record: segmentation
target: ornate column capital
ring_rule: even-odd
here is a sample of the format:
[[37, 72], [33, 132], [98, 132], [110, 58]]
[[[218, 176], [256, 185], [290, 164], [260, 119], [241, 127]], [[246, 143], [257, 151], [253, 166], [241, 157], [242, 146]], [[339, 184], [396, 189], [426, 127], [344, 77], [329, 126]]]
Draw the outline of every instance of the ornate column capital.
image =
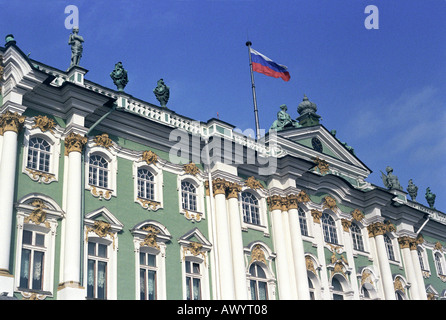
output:
[[282, 197], [278, 195], [274, 195], [267, 198], [267, 202], [269, 206], [269, 210], [271, 211], [278, 210], [282, 210]]
[[322, 212], [314, 209], [312, 209], [311, 212], [311, 214], [313, 218], [314, 222], [320, 224], [320, 220], [322, 216]]
[[369, 237], [374, 237], [380, 235], [384, 235], [387, 231], [387, 225], [382, 222], [375, 222], [367, 227], [369, 233]]
[[301, 190], [297, 196], [297, 201], [301, 203], [305, 203], [310, 201], [310, 199], [307, 193], [303, 190]]
[[20, 131], [26, 118], [26, 116], [21, 115], [17, 112], [13, 113], [8, 110], [6, 112], [1, 115], [0, 116], [0, 135], [2, 135], [7, 131], [13, 131], [17, 133]]
[[408, 236], [401, 236], [403, 237], [399, 237], [398, 240], [401, 249], [410, 248], [411, 250], [414, 243], [415, 245], [415, 250], [416, 248], [415, 239], [412, 238]]
[[212, 183], [214, 196], [221, 194], [225, 195], [226, 191], [226, 187], [227, 181], [221, 178], [217, 178], [212, 181]]
[[242, 190], [242, 186], [236, 183], [232, 182], [227, 182], [227, 187], [226, 185], [227, 191], [226, 195], [227, 199], [229, 199], [233, 198], [238, 199], [238, 195], [241, 191]]
[[288, 205], [288, 209], [298, 209], [299, 197], [298, 195], [290, 194], [291, 195], [287, 195]]
[[73, 151], [78, 152], [82, 152], [84, 146], [87, 142], [88, 141], [87, 137], [71, 132], [65, 139], [64, 141], [65, 145], [65, 155], [67, 155], [71, 152]]

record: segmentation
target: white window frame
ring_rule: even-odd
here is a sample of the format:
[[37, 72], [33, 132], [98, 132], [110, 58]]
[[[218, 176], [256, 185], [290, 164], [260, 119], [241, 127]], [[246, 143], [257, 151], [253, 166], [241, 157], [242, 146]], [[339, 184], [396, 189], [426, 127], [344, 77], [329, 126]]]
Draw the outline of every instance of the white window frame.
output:
[[[205, 218], [205, 203], [204, 199], [205, 195], [204, 181], [200, 178], [197, 177], [190, 174], [178, 174], [177, 177], [177, 184], [178, 200], [179, 198], [178, 204], [179, 212], [183, 215], [189, 220], [201, 221], [201, 219]], [[182, 209], [182, 193], [181, 182], [183, 181], [187, 181], [193, 184], [196, 189], [196, 194], [197, 210], [194, 211]]]
[[[85, 242], [86, 246], [85, 261], [86, 261], [85, 274], [85, 285], [86, 295], [87, 299], [98, 299], [96, 292], [94, 297], [88, 297], [88, 288], [89, 276], [88, 263], [90, 255], [88, 251], [89, 245], [90, 243], [94, 243], [97, 249], [101, 245], [106, 246], [106, 257], [99, 257], [95, 255], [92, 260], [99, 262], [106, 262], [106, 274], [105, 285], [106, 287], [104, 300], [108, 300], [113, 299], [109, 296], [113, 293], [110, 287], [110, 283], [112, 283], [113, 274], [112, 273], [111, 256], [110, 258], [111, 252], [110, 248], [112, 243], [108, 240], [103, 239], [99, 237], [89, 237], [88, 241]], [[97, 269], [96, 267], [94, 277], [97, 281]], [[95, 293], [97, 288], [97, 285], [95, 285]]]
[[[140, 300], [140, 258], [140, 252], [142, 251], [156, 255], [157, 265], [157, 271], [156, 275], [157, 289], [156, 295], [158, 300], [165, 300], [167, 296], [166, 293], [166, 260], [165, 262], [166, 254], [166, 242], [173, 238], [165, 226], [158, 222], [153, 220], [146, 220], [134, 227], [131, 231], [133, 238], [135, 257], [135, 299]], [[158, 248], [147, 246], [142, 244], [148, 232], [143, 229], [147, 227], [153, 227], [159, 232], [156, 236], [156, 243]]]
[[[240, 221], [242, 230], [246, 230], [251, 229], [263, 232], [265, 236], [269, 236], [269, 232], [267, 212], [266, 194], [258, 190], [254, 190], [250, 188], [243, 187], [241, 192], [239, 193], [238, 198], [240, 217]], [[252, 194], [258, 201], [259, 210], [259, 214], [260, 224], [255, 224], [249, 223], [244, 221], [243, 216], [244, 215], [243, 211], [242, 192], [248, 192]]]
[[[367, 251], [366, 248], [365, 237], [363, 232], [363, 228], [357, 222], [353, 221], [351, 223], [350, 230], [350, 234], [352, 243], [352, 247], [353, 251], [361, 253], [365, 253]], [[356, 235], [356, 239], [359, 235], [361, 242], [362, 246], [362, 250], [355, 248], [355, 242], [357, 242], [357, 238], [356, 241], [354, 235]], [[355, 226], [358, 228], [359, 232], [352, 230], [353, 226]]]
[[[444, 255], [440, 250], [433, 250], [432, 253], [437, 276], [441, 278], [446, 278], [446, 267]], [[441, 272], [439, 272], [439, 268], [438, 264], [440, 264], [441, 270]], [[439, 261], [437, 261], [437, 256], [439, 256]]]
[[[337, 221], [338, 220], [335, 215], [328, 211], [324, 211], [321, 217], [320, 222], [322, 233], [324, 243], [327, 243], [335, 245], [342, 245], [342, 238], [340, 232], [339, 234], [339, 229]], [[332, 240], [331, 229], [334, 228], [334, 230], [336, 238], [336, 242], [327, 241], [325, 232], [324, 228], [324, 224], [325, 225], [323, 221], [324, 215], [326, 215], [330, 218], [331, 218], [334, 224], [333, 226], [326, 226], [329, 228], [329, 232], [330, 240]]]
[[[312, 224], [311, 224], [307, 214], [308, 209], [303, 206], [299, 205], [298, 208], [298, 215], [299, 225], [302, 237], [311, 237], [312, 232], [311, 228]], [[303, 213], [303, 219], [305, 220], [305, 224], [307, 232], [307, 234], [303, 234], [302, 232], [301, 213]]]
[[[109, 200], [112, 196], [117, 197], [117, 158], [116, 154], [110, 151], [103, 147], [97, 146], [90, 146], [90, 141], [86, 151], [84, 164], [85, 172], [84, 170], [85, 178], [85, 189], [89, 190], [93, 196], [102, 199]], [[108, 163], [108, 181], [107, 188], [97, 186], [89, 184], [89, 176], [90, 158], [94, 155], [98, 155], [103, 157]]]
[[[24, 133], [23, 150], [22, 163], [22, 167], [21, 172], [27, 175], [34, 181], [41, 183], [48, 184], [54, 181], [58, 181], [59, 177], [60, 142], [61, 135], [56, 131], [53, 135], [50, 131], [43, 132], [38, 128], [31, 128], [31, 124], [27, 124], [23, 127], [25, 128]], [[27, 167], [28, 161], [29, 145], [31, 138], [40, 138], [45, 140], [49, 143], [50, 147], [49, 167], [49, 171], [47, 172], [36, 169], [29, 168]]]
[[[107, 208], [103, 207], [92, 212], [86, 213], [84, 220], [84, 248], [83, 246], [84, 254], [84, 269], [83, 286], [85, 289], [85, 296], [87, 296], [88, 266], [88, 242], [95, 242], [107, 245], [107, 257], [108, 261], [107, 266], [107, 287], [106, 300], [113, 300], [117, 299], [117, 254], [119, 246], [118, 235], [117, 237], [118, 232], [122, 231], [124, 226]], [[109, 223], [111, 227], [108, 234], [100, 236], [94, 230], [94, 225], [98, 218], [102, 221]]]
[[[157, 210], [163, 208], [163, 171], [158, 163], [154, 164], [148, 164], [144, 161], [133, 162], [134, 201], [140, 204], [144, 209], [156, 211]], [[139, 198], [138, 193], [138, 171], [141, 169], [145, 169], [149, 171], [153, 175], [154, 181], [153, 180], [154, 188], [154, 199], [150, 201], [151, 200], [143, 199]]]
[[[27, 299], [33, 292], [37, 292], [37, 298], [53, 297], [55, 266], [54, 268], [55, 260], [56, 233], [58, 226], [58, 220], [62, 219], [63, 215], [62, 210], [55, 201], [50, 198], [39, 193], [31, 193], [19, 200], [17, 206], [17, 221], [16, 244], [17, 252], [15, 258], [15, 276], [14, 290], [21, 293]], [[45, 254], [43, 270], [43, 277], [42, 290], [37, 291], [33, 290], [21, 290], [20, 285], [21, 253], [23, 246], [22, 240], [23, 238], [23, 230], [28, 230], [45, 234]], [[30, 204], [36, 199], [41, 199], [47, 207], [43, 210], [47, 213], [45, 223], [38, 224], [28, 219], [35, 207]]]

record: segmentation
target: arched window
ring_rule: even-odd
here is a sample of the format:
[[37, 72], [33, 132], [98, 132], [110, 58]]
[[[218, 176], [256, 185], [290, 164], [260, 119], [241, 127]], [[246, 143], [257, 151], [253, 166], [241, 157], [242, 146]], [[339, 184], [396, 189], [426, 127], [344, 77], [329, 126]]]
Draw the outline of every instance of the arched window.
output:
[[267, 279], [266, 274], [261, 265], [257, 263], [253, 263], [250, 267], [249, 271], [250, 275], [249, 280], [250, 281], [251, 297], [252, 300], [268, 300]]
[[331, 216], [327, 213], [323, 213], [321, 220], [323, 231], [324, 236], [324, 240], [329, 243], [337, 244], [338, 243], [336, 227], [335, 222]]
[[344, 300], [344, 292], [341, 282], [335, 277], [334, 276], [332, 280], [333, 294], [333, 300]]
[[197, 199], [196, 188], [191, 182], [187, 181], [182, 181], [181, 184], [182, 204], [182, 208], [186, 210], [197, 211]]
[[252, 193], [248, 192], [242, 192], [241, 197], [242, 201], [243, 217], [243, 221], [247, 223], [255, 224], [256, 225], [260, 225], [259, 204], [258, 200]]
[[352, 240], [353, 242], [353, 248], [356, 250], [360, 251], [364, 251], [364, 246], [361, 229], [359, 227], [356, 223], [352, 223], [350, 227]]
[[139, 168], [137, 173], [138, 195], [139, 198], [150, 200], [154, 200], [155, 199], [154, 194], [154, 177], [152, 173], [147, 169], [143, 168]]
[[108, 188], [109, 184], [109, 173], [108, 164], [107, 160], [103, 157], [99, 155], [91, 155], [89, 161], [89, 184], [95, 186], [104, 188]]
[[426, 270], [425, 267], [423, 254], [422, 249], [418, 248], [417, 247], [417, 252], [418, 256], [421, 269], [422, 270]]
[[308, 236], [308, 228], [307, 224], [306, 215], [302, 208], [299, 207], [298, 210], [298, 214], [300, 226], [302, 236], [303, 235]]
[[38, 137], [33, 137], [29, 141], [29, 142], [27, 168], [44, 172], [50, 172], [50, 165], [51, 147], [49, 143], [45, 139]]
[[443, 261], [442, 256], [438, 251], [434, 256], [436, 269], [437, 269], [437, 274], [440, 275], [444, 275]]
[[388, 235], [384, 235], [384, 239], [387, 252], [388, 258], [390, 260], [394, 261], [396, 260], [394, 252], [393, 247], [392, 241]]

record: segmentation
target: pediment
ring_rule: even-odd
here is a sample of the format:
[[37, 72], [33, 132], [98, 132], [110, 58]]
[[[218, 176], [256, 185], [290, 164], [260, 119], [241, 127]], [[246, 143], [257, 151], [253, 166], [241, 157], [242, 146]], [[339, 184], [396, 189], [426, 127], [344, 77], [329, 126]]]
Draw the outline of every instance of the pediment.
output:
[[277, 132], [278, 138], [278, 143], [283, 150], [288, 154], [311, 161], [313, 161], [317, 158], [324, 160], [332, 167], [341, 172], [348, 172], [348, 175], [358, 176], [364, 179], [372, 172], [355, 154], [347, 144], [342, 142], [322, 125], [314, 125], [316, 126], [302, 127]]
[[178, 241], [180, 244], [184, 245], [188, 245], [191, 243], [197, 243], [201, 244], [204, 248], [209, 249], [213, 246], [212, 245], [198, 228], [194, 228], [182, 236]]
[[101, 208], [86, 214], [85, 217], [85, 221], [86, 225], [92, 225], [97, 221], [102, 221], [108, 223], [114, 231], [120, 231], [123, 229], [124, 225], [105, 207], [101, 207]]

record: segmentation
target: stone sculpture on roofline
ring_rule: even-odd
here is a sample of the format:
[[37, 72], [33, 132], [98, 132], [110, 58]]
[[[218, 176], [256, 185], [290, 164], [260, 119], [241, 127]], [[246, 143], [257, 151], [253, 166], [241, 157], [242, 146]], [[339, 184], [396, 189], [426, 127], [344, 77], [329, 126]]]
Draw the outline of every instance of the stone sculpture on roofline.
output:
[[408, 185], [407, 190], [410, 196], [412, 201], [416, 201], [416, 199], [418, 188], [413, 182], [411, 178], [408, 183]]
[[78, 34], [79, 30], [79, 28], [77, 27], [73, 27], [72, 32], [69, 37], [68, 43], [71, 47], [71, 52], [72, 50], [70, 69], [74, 66], [79, 66], [79, 63], [82, 56], [83, 50], [83, 44], [84, 40], [83, 37]]
[[153, 91], [155, 95], [155, 96], [160, 103], [161, 107], [166, 107], [166, 105], [169, 99], [170, 92], [170, 88], [166, 85], [165, 84], [163, 79], [159, 79], [157, 83], [157, 87], [155, 87]]
[[115, 64], [115, 66], [114, 70], [110, 73], [110, 77], [111, 77], [119, 92], [120, 91], [124, 91], [124, 89], [128, 82], [128, 76], [127, 72], [128, 71], [123, 68], [122, 62], [119, 62]]
[[398, 178], [393, 173], [393, 168], [392, 168], [389, 166], [387, 166], [386, 169], [387, 175], [385, 175], [381, 170], [381, 176], [384, 186], [388, 188], [389, 189], [394, 189], [401, 190], [402, 192], [403, 189], [400, 184]]

